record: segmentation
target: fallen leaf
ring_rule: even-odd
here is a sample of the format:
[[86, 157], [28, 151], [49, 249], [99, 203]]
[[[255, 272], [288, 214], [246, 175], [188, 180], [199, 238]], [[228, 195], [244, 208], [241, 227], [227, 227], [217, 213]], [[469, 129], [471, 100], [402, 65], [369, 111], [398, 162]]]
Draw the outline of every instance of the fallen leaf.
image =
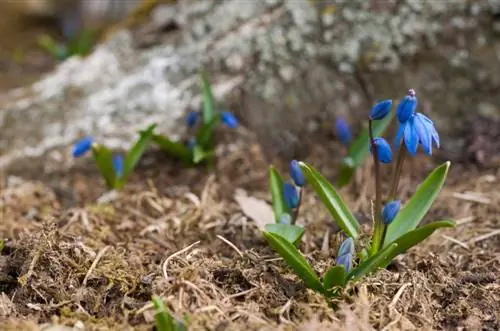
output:
[[260, 199], [250, 196], [243, 190], [240, 189], [236, 191], [234, 198], [239, 205], [242, 211], [246, 216], [255, 221], [257, 226], [261, 229], [264, 229], [266, 224], [270, 224], [275, 222], [273, 210], [271, 206], [266, 202]]

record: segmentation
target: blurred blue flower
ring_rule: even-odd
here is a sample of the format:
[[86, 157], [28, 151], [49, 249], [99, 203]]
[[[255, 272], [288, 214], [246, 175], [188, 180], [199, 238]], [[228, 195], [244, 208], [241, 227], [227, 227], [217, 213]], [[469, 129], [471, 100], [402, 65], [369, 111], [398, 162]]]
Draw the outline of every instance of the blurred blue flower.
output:
[[73, 157], [77, 158], [82, 156], [86, 154], [87, 152], [91, 150], [94, 142], [94, 138], [90, 136], [89, 136], [82, 139], [75, 143], [72, 154], [73, 154]]
[[[374, 143], [376, 147], [377, 151], [378, 159], [383, 163], [391, 163], [392, 161], [392, 152], [391, 147], [387, 141], [383, 138], [379, 137], [375, 138], [374, 139]], [[370, 143], [370, 150], [373, 154], [373, 147]]]
[[417, 101], [416, 94], [415, 90], [411, 89], [410, 89], [407, 94], [400, 102], [397, 109], [397, 115], [400, 123], [404, 123], [410, 119], [410, 118], [415, 112], [417, 105]]
[[121, 178], [123, 176], [124, 172], [124, 157], [122, 154], [118, 154], [113, 156], [113, 166], [117, 178]]
[[300, 198], [299, 193], [296, 186], [294, 184], [288, 183], [284, 183], [284, 197], [289, 207], [289, 208], [294, 209], [298, 207], [300, 203]]
[[187, 142], [187, 147], [192, 151], [196, 147], [197, 143], [196, 137], [190, 137]]
[[336, 264], [339, 265], [343, 265], [347, 273], [351, 272], [352, 266], [352, 262], [355, 251], [354, 250], [354, 240], [350, 237], [349, 236], [342, 244], [339, 249], [338, 254], [336, 260]]
[[292, 178], [297, 186], [301, 187], [305, 186], [306, 181], [305, 178], [304, 174], [297, 160], [292, 160], [290, 164], [290, 174]]
[[352, 133], [349, 125], [345, 119], [339, 116], [336, 120], [336, 126], [335, 124], [336, 130], [336, 134], [338, 138], [344, 145], [348, 145], [351, 142], [352, 138]]
[[426, 116], [421, 113], [414, 113], [405, 123], [401, 123], [396, 137], [396, 150], [398, 150], [402, 142], [403, 142], [411, 155], [415, 156], [420, 143], [428, 156], [432, 155], [432, 151], [433, 143], [438, 149], [440, 146], [440, 140], [439, 135], [432, 121]]
[[190, 128], [194, 127], [196, 124], [200, 115], [201, 114], [197, 111], [190, 111], [187, 116], [186, 119], [186, 125]]
[[292, 224], [292, 218], [290, 214], [286, 213], [285, 213], [281, 215], [279, 223], [281, 224], [285, 224], [290, 225]]
[[387, 116], [390, 112], [392, 107], [392, 100], [388, 99], [390, 100], [385, 100], [378, 103], [372, 108], [370, 116], [370, 119], [375, 120], [380, 120]]
[[238, 120], [237, 119], [234, 115], [233, 113], [229, 112], [225, 111], [227, 112], [222, 112], [222, 122], [228, 127], [232, 129], [237, 128], [239, 124]]
[[384, 224], [388, 225], [392, 223], [392, 222], [396, 217], [400, 210], [401, 204], [400, 200], [396, 200], [388, 203], [384, 208], [382, 214], [382, 219], [384, 223]]

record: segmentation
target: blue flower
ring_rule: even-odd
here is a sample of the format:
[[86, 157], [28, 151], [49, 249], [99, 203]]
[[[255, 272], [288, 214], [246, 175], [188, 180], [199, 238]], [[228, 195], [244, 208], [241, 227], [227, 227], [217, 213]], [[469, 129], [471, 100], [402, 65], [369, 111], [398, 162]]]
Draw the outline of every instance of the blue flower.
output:
[[186, 119], [186, 123], [189, 129], [195, 126], [198, 120], [199, 116], [200, 115], [198, 111], [190, 111], [187, 116]]
[[291, 225], [292, 223], [292, 218], [290, 214], [286, 213], [285, 213], [281, 215], [279, 222], [280, 224], [284, 224]]
[[90, 136], [89, 136], [82, 139], [75, 143], [72, 154], [73, 154], [73, 157], [77, 158], [82, 156], [86, 154], [87, 152], [91, 150], [94, 142], [94, 138]]
[[380, 120], [387, 116], [390, 112], [392, 107], [392, 100], [388, 99], [390, 100], [385, 100], [376, 104], [371, 110], [370, 119], [375, 120]]
[[[392, 152], [391, 148], [389, 144], [384, 138], [378, 137], [374, 139], [374, 143], [376, 147], [377, 151], [378, 159], [383, 163], [391, 163], [392, 161]], [[370, 145], [370, 150], [373, 154], [373, 147], [374, 146]]]
[[196, 137], [190, 137], [187, 142], [187, 147], [192, 151], [193, 151], [197, 144], [197, 142]]
[[113, 156], [113, 167], [115, 171], [116, 177], [120, 178], [123, 176], [124, 172], [124, 156], [120, 154]]
[[408, 95], [403, 98], [398, 105], [397, 114], [400, 123], [404, 123], [410, 119], [410, 118], [415, 112], [417, 105], [417, 101], [416, 94], [415, 90], [411, 89], [408, 91]]
[[297, 160], [292, 160], [290, 164], [290, 174], [292, 178], [297, 186], [301, 187], [305, 186], [306, 181], [305, 178], [304, 174]]
[[426, 116], [421, 113], [414, 113], [405, 123], [401, 123], [396, 137], [396, 150], [398, 150], [402, 142], [403, 141], [407, 149], [411, 155], [415, 156], [420, 143], [427, 155], [432, 155], [432, 149], [433, 143], [438, 149], [440, 146], [440, 140], [439, 135], [432, 121]]
[[347, 145], [351, 142], [352, 138], [352, 133], [348, 123], [347, 122], [344, 118], [340, 117], [339, 116], [336, 120], [336, 132], [337, 136], [341, 142], [345, 145]]
[[298, 207], [300, 203], [300, 197], [296, 186], [290, 183], [285, 183], [284, 186], [284, 197], [289, 207], [289, 208], [294, 209]]
[[347, 273], [351, 272], [352, 266], [352, 262], [354, 254], [354, 240], [350, 237], [344, 241], [340, 247], [338, 253], [336, 260], [336, 264], [339, 265], [343, 265]]
[[391, 224], [396, 217], [400, 210], [401, 204], [400, 200], [396, 200], [388, 203], [384, 208], [382, 214], [382, 218], [383, 222], [387, 225]]
[[237, 119], [232, 112], [223, 112], [222, 115], [222, 122], [228, 127], [232, 129], [233, 129], [238, 127], [239, 123]]

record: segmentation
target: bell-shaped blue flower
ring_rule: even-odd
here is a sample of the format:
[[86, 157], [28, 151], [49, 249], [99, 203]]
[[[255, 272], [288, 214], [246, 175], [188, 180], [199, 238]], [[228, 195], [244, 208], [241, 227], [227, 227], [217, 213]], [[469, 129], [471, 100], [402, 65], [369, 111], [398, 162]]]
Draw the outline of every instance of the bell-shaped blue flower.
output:
[[187, 128], [191, 128], [195, 126], [200, 116], [200, 113], [197, 111], [190, 111], [187, 116], [186, 119], [186, 125], [189, 127]]
[[351, 272], [352, 267], [353, 257], [355, 252], [354, 249], [354, 240], [350, 237], [344, 241], [340, 247], [338, 253], [336, 260], [336, 264], [339, 265], [343, 265], [347, 273]]
[[113, 166], [117, 178], [121, 178], [123, 176], [124, 172], [124, 157], [122, 154], [118, 154], [113, 156]]
[[292, 160], [290, 164], [290, 174], [293, 180], [297, 186], [301, 187], [305, 186], [306, 182], [305, 176], [297, 160]]
[[407, 94], [400, 102], [397, 109], [397, 115], [400, 123], [404, 123], [409, 120], [411, 116], [415, 113], [417, 105], [417, 101], [416, 94], [415, 90], [411, 89], [410, 89]]
[[336, 122], [335, 129], [336, 127], [336, 134], [338, 138], [341, 142], [342, 144], [347, 145], [352, 141], [352, 133], [350, 127], [348, 123], [345, 119], [341, 117], [337, 117]]
[[370, 119], [375, 120], [380, 120], [386, 117], [390, 112], [392, 108], [392, 100], [388, 99], [390, 100], [385, 100], [378, 103], [372, 108], [370, 116]]
[[[374, 143], [376, 147], [378, 158], [382, 163], [391, 163], [392, 161], [392, 152], [391, 147], [387, 141], [383, 138], [379, 137], [375, 138], [374, 139]], [[373, 147], [374, 146], [370, 145], [370, 150], [373, 154]]]
[[232, 129], [237, 128], [239, 124], [238, 120], [234, 115], [233, 113], [229, 112], [225, 111], [227, 112], [222, 112], [222, 122], [228, 127]]
[[284, 183], [284, 197], [289, 207], [289, 208], [294, 209], [298, 207], [300, 203], [300, 198], [298, 190], [296, 186], [290, 183]]
[[89, 136], [88, 136], [76, 142], [73, 148], [73, 152], [72, 153], [73, 157], [77, 158], [82, 156], [92, 149], [92, 148], [94, 141], [93, 137]]
[[384, 208], [382, 214], [382, 219], [385, 225], [387, 225], [391, 224], [396, 217], [400, 210], [401, 204], [400, 200], [396, 200], [388, 203]]
[[434, 144], [438, 149], [440, 145], [440, 140], [439, 135], [432, 121], [426, 116], [421, 113], [415, 113], [405, 123], [401, 123], [396, 138], [396, 149], [398, 149], [402, 142], [403, 142], [410, 154], [414, 156], [417, 153], [418, 145], [421, 144], [424, 150], [427, 155], [432, 155], [432, 148]]

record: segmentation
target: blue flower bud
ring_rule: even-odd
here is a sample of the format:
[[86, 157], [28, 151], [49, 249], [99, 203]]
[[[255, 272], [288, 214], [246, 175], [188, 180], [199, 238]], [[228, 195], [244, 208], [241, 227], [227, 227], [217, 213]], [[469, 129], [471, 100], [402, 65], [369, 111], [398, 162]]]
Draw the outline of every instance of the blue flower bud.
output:
[[408, 91], [408, 95], [403, 98], [398, 105], [397, 114], [400, 123], [405, 123], [414, 113], [416, 109], [417, 105], [417, 101], [416, 94], [415, 90], [411, 89]]
[[290, 183], [285, 183], [284, 186], [284, 197], [289, 207], [289, 208], [294, 209], [298, 207], [300, 203], [300, 197], [296, 186]]
[[344, 145], [348, 145], [351, 142], [352, 138], [352, 133], [348, 123], [347, 122], [344, 118], [338, 117], [336, 120], [336, 134], [339, 139]]
[[230, 112], [223, 112], [222, 115], [222, 120], [225, 125], [230, 128], [233, 129], [238, 127], [239, 123], [236, 117]]
[[292, 224], [292, 218], [290, 214], [286, 213], [285, 213], [281, 215], [279, 223], [281, 224], [285, 224], [290, 225]]
[[196, 137], [190, 137], [187, 142], [187, 146], [192, 152], [197, 144], [197, 142]]
[[75, 143], [72, 154], [73, 154], [73, 157], [77, 158], [82, 156], [92, 149], [93, 144], [94, 140], [93, 137], [89, 136], [82, 139]]
[[350, 237], [346, 239], [341, 245], [338, 252], [338, 256], [345, 255], [347, 254], [354, 255], [354, 241], [352, 237]]
[[123, 176], [124, 170], [124, 156], [120, 154], [113, 156], [113, 167], [115, 171], [116, 177], [120, 178]]
[[195, 126], [198, 120], [199, 116], [200, 115], [198, 111], [193, 111], [189, 112], [186, 118], [186, 125], [189, 127], [187, 128], [191, 128]]
[[[384, 138], [378, 137], [374, 139], [374, 143], [376, 147], [378, 156], [378, 159], [383, 163], [391, 163], [392, 161], [392, 152], [391, 148], [389, 144]], [[374, 146], [370, 145], [370, 150], [373, 154], [373, 147]]]
[[398, 200], [394, 200], [396, 201], [392, 201], [387, 204], [386, 205], [383, 210], [382, 217], [383, 222], [387, 225], [391, 224], [396, 217], [400, 210], [401, 204], [402, 203]]
[[305, 178], [304, 174], [297, 160], [292, 160], [290, 164], [290, 174], [292, 178], [297, 186], [301, 187], [305, 186], [306, 181]]
[[337, 265], [343, 265], [345, 269], [345, 270], [348, 274], [352, 269], [352, 260], [353, 256], [350, 254], [344, 254], [346, 255], [341, 255], [337, 257], [336, 262]]
[[387, 116], [390, 112], [392, 107], [392, 100], [388, 99], [390, 100], [385, 100], [376, 104], [372, 109], [371, 112], [370, 119], [375, 120], [380, 120]]

